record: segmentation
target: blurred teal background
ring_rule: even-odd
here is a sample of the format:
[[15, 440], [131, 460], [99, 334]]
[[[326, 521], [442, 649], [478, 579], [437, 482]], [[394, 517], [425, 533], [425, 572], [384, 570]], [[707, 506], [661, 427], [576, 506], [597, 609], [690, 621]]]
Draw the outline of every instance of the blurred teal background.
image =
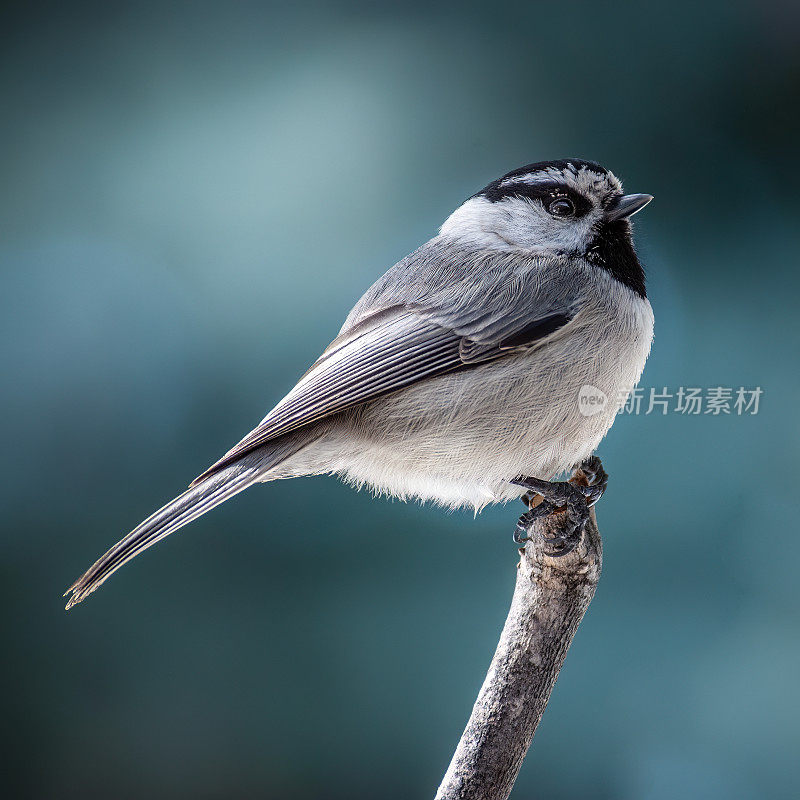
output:
[[520, 798], [784, 798], [800, 796], [798, 533], [796, 522], [799, 376], [797, 171], [800, 10], [791, 2], [679, 2], [659, 3], [30, 3], [5, 7], [0, 46], [0, 227], [2, 395], [2, 742], [5, 796], [25, 798], [412, 798], [433, 796], [483, 679], [510, 599], [517, 556], [510, 537], [519, 508], [492, 508], [478, 517], [374, 499], [324, 477], [256, 487], [144, 555], [67, 616], [60, 592], [109, 545], [170, 497], [256, 423], [333, 337], [354, 300], [386, 268], [432, 235], [455, 206], [494, 177], [527, 162], [573, 155], [598, 160], [622, 177], [629, 191], [654, 193], [656, 200], [637, 220], [637, 244], [648, 271], [657, 335], [643, 386], [762, 386], [758, 416], [622, 416], [600, 450], [613, 482], [598, 511], [607, 560], [598, 593], [575, 641], [514, 793]]

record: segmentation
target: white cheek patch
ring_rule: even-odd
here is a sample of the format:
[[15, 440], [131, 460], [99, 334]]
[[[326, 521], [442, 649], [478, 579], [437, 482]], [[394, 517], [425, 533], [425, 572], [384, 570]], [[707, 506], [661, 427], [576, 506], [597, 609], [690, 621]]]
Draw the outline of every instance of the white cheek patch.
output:
[[599, 217], [599, 213], [593, 210], [586, 215], [578, 219], [564, 220], [549, 217], [549, 222], [542, 234], [543, 240], [548, 242], [554, 249], [566, 253], [585, 253], [594, 237], [593, 225]]

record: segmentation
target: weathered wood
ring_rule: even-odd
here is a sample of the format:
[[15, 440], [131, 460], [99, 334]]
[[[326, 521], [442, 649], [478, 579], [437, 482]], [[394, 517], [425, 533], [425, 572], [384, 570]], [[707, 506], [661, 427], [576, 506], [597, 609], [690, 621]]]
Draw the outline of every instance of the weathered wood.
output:
[[465, 730], [436, 796], [436, 800], [504, 800], [509, 796], [578, 626], [593, 597], [602, 567], [602, 543], [593, 510], [575, 549], [564, 555], [556, 555], [548, 542], [561, 532], [566, 517], [563, 513], [537, 522], [525, 547], [521, 548], [515, 589], [510, 608], [495, 654]]

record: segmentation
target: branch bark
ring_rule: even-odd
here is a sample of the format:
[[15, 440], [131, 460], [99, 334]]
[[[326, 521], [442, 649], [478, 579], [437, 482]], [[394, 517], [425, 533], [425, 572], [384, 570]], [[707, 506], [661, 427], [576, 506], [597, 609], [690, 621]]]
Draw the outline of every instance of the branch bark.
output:
[[552, 544], [563, 532], [566, 514], [555, 515], [535, 523], [525, 547], [521, 548], [515, 589], [510, 608], [496, 651], [466, 727], [436, 796], [436, 800], [505, 800], [510, 794], [578, 626], [593, 597], [602, 567], [602, 543], [593, 508], [575, 549], [564, 555], [557, 555]]

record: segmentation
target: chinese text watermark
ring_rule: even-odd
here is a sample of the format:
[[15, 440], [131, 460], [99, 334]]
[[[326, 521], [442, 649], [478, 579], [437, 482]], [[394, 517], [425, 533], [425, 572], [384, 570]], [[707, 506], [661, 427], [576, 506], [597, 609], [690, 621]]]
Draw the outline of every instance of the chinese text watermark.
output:
[[[762, 387], [727, 387], [723, 386], [701, 387], [681, 387], [673, 389], [664, 386], [660, 389], [639, 387], [620, 392], [613, 400], [614, 406], [620, 414], [646, 415], [675, 413], [688, 416], [701, 415], [721, 416], [726, 415], [757, 415], [763, 391]], [[583, 416], [592, 416], [601, 412], [608, 406], [610, 399], [601, 389], [587, 384], [581, 387], [578, 397], [578, 409]]]

